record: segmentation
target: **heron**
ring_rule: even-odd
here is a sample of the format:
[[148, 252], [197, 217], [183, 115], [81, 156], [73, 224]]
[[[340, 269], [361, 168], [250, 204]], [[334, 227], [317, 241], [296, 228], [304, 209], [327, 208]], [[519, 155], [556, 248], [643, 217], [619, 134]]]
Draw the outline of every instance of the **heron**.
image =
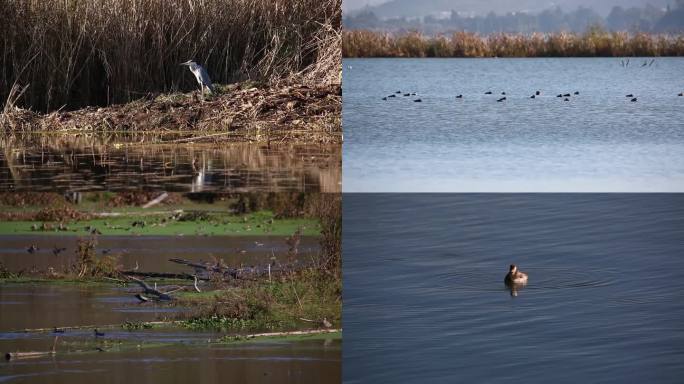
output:
[[214, 93], [215, 89], [211, 81], [207, 72], [203, 67], [192, 60], [179, 64], [187, 66], [196, 78], [199, 84], [201, 89], [202, 95], [204, 94], [204, 87], [208, 88], [210, 93]]

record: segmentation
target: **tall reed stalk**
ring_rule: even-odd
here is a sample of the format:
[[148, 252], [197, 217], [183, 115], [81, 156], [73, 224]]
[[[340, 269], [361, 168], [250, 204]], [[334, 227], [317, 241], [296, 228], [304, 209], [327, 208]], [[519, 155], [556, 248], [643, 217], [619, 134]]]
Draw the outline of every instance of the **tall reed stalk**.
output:
[[40, 111], [124, 102], [155, 92], [195, 88], [194, 78], [179, 63], [192, 58], [204, 65], [215, 82], [224, 83], [248, 78], [272, 82], [296, 75], [304, 81], [339, 81], [341, 0], [3, 0], [0, 4], [0, 99], [6, 100], [14, 83], [29, 87], [17, 103]]

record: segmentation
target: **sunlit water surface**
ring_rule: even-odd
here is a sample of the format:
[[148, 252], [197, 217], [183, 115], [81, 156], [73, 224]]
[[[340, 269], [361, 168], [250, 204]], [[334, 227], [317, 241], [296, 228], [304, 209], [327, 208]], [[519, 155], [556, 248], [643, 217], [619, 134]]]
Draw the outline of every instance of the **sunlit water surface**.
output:
[[[433, 191], [684, 191], [684, 97], [676, 96], [684, 90], [684, 58], [657, 58], [650, 67], [651, 58], [631, 58], [629, 66], [623, 67], [619, 58], [546, 58], [542, 59], [345, 59], [343, 72], [344, 192]], [[556, 95], [569, 93], [568, 102]], [[637, 97], [637, 102], [631, 102], [628, 93]], [[529, 99], [538, 89], [542, 95]], [[506, 101], [497, 102], [505, 91]]]
[[[442, 383], [446, 382], [529, 383], [627, 382], [678, 383], [684, 375], [684, 220], [684, 196], [652, 194], [619, 195], [607, 194], [534, 195], [524, 194], [373, 194], [346, 194], [344, 208], [344, 297], [343, 320], [345, 328], [344, 383]], [[528, 285], [512, 293], [502, 282], [511, 262], [530, 275]]]

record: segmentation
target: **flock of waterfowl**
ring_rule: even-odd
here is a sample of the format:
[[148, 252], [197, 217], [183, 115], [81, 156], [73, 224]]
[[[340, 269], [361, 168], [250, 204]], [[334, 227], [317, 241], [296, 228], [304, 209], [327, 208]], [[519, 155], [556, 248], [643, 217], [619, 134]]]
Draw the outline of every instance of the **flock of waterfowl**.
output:
[[[405, 93], [399, 90], [392, 94], [381, 98], [383, 101], [387, 101], [390, 98], [396, 98], [402, 95], [405, 97], [415, 96], [418, 94], [414, 92], [409, 93]], [[556, 95], [557, 98], [561, 98], [565, 101], [570, 101], [571, 96], [579, 96], [581, 92], [577, 91], [572, 92], [574, 93], [560, 93]], [[495, 100], [498, 102], [503, 102], [507, 100], [506, 93], [505, 91], [500, 93], [501, 97]], [[638, 98], [633, 94], [631, 93], [624, 96], [629, 99], [632, 102], [637, 102]], [[541, 91], [537, 90], [528, 98], [534, 99], [541, 95]], [[454, 97], [457, 99], [463, 99], [463, 94], [459, 94]], [[483, 94], [488, 95], [493, 95], [493, 91], [487, 91]], [[422, 102], [422, 99], [417, 98], [412, 101], [417, 102]], [[684, 92], [683, 92], [676, 95], [680, 97], [684, 96]]]

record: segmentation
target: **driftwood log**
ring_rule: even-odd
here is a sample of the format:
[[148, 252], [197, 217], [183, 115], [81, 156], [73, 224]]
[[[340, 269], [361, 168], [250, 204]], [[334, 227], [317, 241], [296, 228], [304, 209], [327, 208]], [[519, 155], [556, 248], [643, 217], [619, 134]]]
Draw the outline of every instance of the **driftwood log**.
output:
[[[161, 292], [154, 288], [150, 287], [147, 283], [140, 279], [131, 276], [127, 276], [127, 277], [140, 285], [143, 289], [143, 294], [156, 296], [158, 300], [169, 301], [174, 299], [166, 293]], [[142, 299], [138, 298], [142, 301], [147, 301]], [[149, 298], [139, 295], [147, 299]]]
[[194, 274], [190, 278], [196, 277], [201, 280], [209, 280], [212, 275], [222, 275], [223, 280], [231, 278], [236, 279], [255, 278], [263, 276], [269, 276], [276, 274], [290, 273], [304, 268], [309, 265], [300, 261], [287, 264], [270, 263], [265, 265], [242, 267], [228, 267], [216, 264], [206, 264], [178, 258], [168, 259], [174, 263], [185, 265], [194, 269]]

